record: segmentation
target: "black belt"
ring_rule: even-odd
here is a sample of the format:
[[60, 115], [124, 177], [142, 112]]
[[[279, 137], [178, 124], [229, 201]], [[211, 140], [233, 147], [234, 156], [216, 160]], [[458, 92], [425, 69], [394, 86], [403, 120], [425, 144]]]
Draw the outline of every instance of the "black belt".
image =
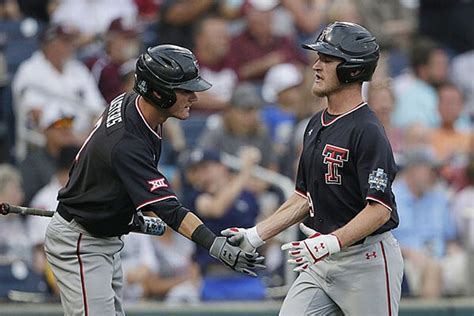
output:
[[366, 238], [363, 238], [359, 240], [351, 245], [352, 246], [356, 245], [360, 245], [363, 244]]
[[57, 211], [67, 222], [71, 222], [72, 221], [74, 217], [60, 204], [59, 205]]

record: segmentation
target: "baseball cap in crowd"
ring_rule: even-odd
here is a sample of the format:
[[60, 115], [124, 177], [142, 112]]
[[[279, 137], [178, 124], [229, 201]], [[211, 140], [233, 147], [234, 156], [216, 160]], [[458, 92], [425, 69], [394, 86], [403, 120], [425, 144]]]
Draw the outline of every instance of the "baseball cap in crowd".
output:
[[221, 162], [221, 157], [220, 152], [216, 150], [206, 149], [194, 149], [190, 154], [188, 164], [190, 165], [194, 165], [199, 163], [211, 161], [214, 162]]
[[128, 19], [119, 17], [115, 19], [111, 22], [107, 31], [108, 34], [120, 34], [124, 35], [128, 37], [135, 37], [138, 35], [138, 31], [134, 22], [136, 22], [131, 19]]
[[58, 107], [52, 106], [44, 109], [39, 122], [39, 125], [42, 130], [45, 130], [51, 128], [72, 128], [74, 120], [74, 116], [67, 113]]
[[243, 82], [238, 85], [235, 89], [231, 97], [230, 101], [230, 105], [232, 108], [249, 109], [259, 108], [263, 105], [263, 101], [256, 86], [254, 84], [247, 82]]
[[55, 39], [60, 38], [72, 41], [76, 38], [79, 34], [78, 30], [70, 26], [63, 24], [53, 23], [46, 26], [42, 31], [39, 36], [40, 41], [44, 43], [49, 42]]
[[296, 65], [289, 63], [282, 64], [276, 65], [269, 69], [263, 80], [262, 93], [264, 100], [269, 103], [273, 103], [277, 101], [277, 97], [279, 93], [290, 88], [298, 86], [303, 83], [303, 76], [301, 71]]

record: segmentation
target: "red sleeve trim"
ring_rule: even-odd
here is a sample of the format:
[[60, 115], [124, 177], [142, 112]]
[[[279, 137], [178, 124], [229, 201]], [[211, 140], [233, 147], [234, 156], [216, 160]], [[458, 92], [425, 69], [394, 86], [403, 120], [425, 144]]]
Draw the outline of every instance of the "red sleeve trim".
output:
[[142, 208], [147, 205], [162, 201], [168, 199], [174, 199], [178, 200], [176, 196], [174, 195], [169, 195], [160, 198], [148, 201], [140, 205], [136, 208], [138, 210]]
[[307, 193], [304, 193], [296, 189], [295, 188], [295, 193], [300, 196], [306, 199], [308, 198], [306, 194]]
[[391, 212], [392, 212], [392, 208], [385, 203], [381, 201], [380, 200], [373, 197], [368, 196], [367, 198], [366, 196], [366, 200], [371, 200], [383, 205], [385, 207]]

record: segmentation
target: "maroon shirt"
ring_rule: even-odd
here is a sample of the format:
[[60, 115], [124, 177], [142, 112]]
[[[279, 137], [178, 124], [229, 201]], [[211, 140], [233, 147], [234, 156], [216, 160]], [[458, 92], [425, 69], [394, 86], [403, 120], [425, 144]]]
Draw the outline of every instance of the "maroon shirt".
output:
[[122, 78], [120, 71], [120, 66], [122, 65], [112, 62], [108, 57], [104, 56], [99, 58], [94, 58], [86, 62], [97, 83], [99, 90], [104, 98], [107, 102], [111, 102], [116, 96], [124, 92]]
[[[285, 56], [283, 62], [296, 63], [307, 63], [304, 57], [298, 49], [295, 42], [289, 37], [284, 37], [274, 36], [270, 45], [263, 47], [259, 45], [248, 31], [245, 31], [238, 36], [232, 39], [231, 43], [231, 47], [228, 58], [230, 64], [236, 72], [241, 80], [240, 71], [241, 67], [248, 63], [265, 56], [271, 53], [280, 52]], [[254, 78], [246, 78], [246, 80], [263, 80], [265, 74], [263, 74]]]

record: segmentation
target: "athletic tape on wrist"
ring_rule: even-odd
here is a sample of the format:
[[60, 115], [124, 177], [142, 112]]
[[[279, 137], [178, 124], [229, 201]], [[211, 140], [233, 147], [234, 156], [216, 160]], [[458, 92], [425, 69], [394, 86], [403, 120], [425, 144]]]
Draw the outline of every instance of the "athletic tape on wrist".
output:
[[247, 230], [247, 237], [250, 244], [255, 248], [257, 248], [261, 246], [265, 243], [258, 234], [256, 226], [253, 227]]

